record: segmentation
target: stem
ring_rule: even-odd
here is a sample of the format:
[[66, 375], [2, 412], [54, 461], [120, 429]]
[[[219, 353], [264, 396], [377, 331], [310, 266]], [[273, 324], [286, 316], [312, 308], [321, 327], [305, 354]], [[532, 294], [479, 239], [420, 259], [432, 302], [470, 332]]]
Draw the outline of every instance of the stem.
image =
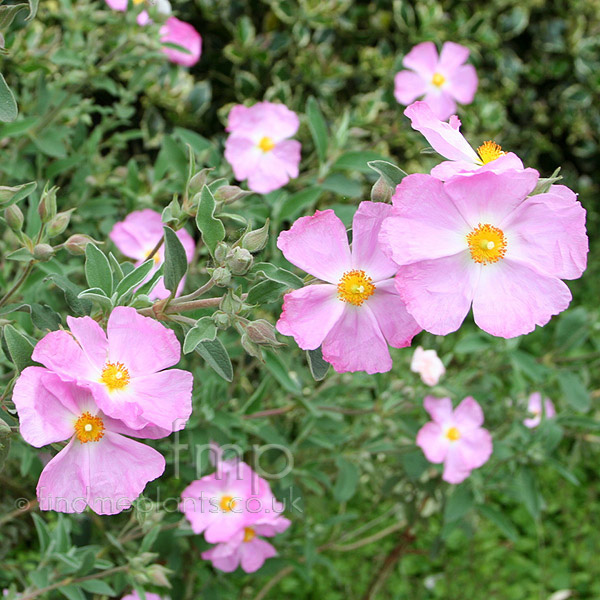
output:
[[147, 256], [145, 260], [148, 260], [153, 258], [154, 256], [158, 251], [164, 242], [164, 236], [162, 236], [150, 253]]
[[34, 261], [30, 261], [26, 268], [10, 290], [0, 300], [0, 307], [6, 304], [10, 298], [19, 288], [24, 282], [30, 273], [33, 267]]
[[13, 519], [22, 515], [26, 514], [38, 506], [38, 500], [29, 500], [24, 506], [13, 511], [3, 516], [0, 520], [0, 526], [2, 526]]
[[288, 405], [281, 408], [270, 409], [253, 413], [246, 415], [241, 416], [244, 419], [252, 419], [265, 417], [283, 414], [288, 412], [294, 409], [297, 405]]
[[195, 291], [187, 295], [179, 297], [172, 302], [171, 305], [176, 306], [181, 303], [193, 300], [203, 295], [212, 288], [215, 284], [214, 280], [211, 278], [208, 282], [199, 288]]

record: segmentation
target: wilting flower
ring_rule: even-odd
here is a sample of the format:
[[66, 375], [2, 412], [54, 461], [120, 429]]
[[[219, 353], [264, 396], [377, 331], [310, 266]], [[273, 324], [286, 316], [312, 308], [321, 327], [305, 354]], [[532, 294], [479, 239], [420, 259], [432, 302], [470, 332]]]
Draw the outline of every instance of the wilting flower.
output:
[[291, 522], [283, 516], [264, 518], [251, 526], [247, 526], [237, 532], [228, 542], [220, 543], [201, 554], [202, 558], [212, 562], [213, 567], [225, 572], [234, 572], [240, 565], [246, 573], [253, 573], [262, 567], [266, 559], [276, 556], [277, 552], [273, 546], [258, 536], [271, 537], [286, 530], [290, 526]]
[[396, 278], [396, 288], [410, 313], [422, 328], [437, 335], [445, 335], [459, 328], [472, 305], [475, 322], [483, 330], [493, 335], [509, 338], [531, 332], [538, 325], [545, 325], [551, 317], [566, 309], [572, 299], [569, 289], [560, 279], [577, 279], [585, 269], [588, 244], [585, 226], [585, 212], [574, 193], [565, 186], [552, 186], [549, 192], [527, 197], [535, 188], [539, 175], [533, 168], [519, 171], [511, 170], [500, 173], [484, 172], [466, 176], [457, 176], [445, 183], [429, 175], [413, 174], [404, 178], [393, 195], [394, 212], [382, 225], [380, 239], [386, 252], [399, 266]]
[[163, 51], [167, 56], [171, 62], [186, 66], [192, 66], [197, 63], [201, 55], [202, 45], [202, 38], [192, 25], [171, 16], [166, 21], [160, 30], [160, 39], [163, 44], [168, 43], [183, 47], [185, 51], [164, 46]]
[[424, 407], [433, 420], [425, 425], [418, 432], [416, 442], [431, 463], [444, 463], [443, 480], [449, 483], [458, 484], [468, 477], [473, 469], [478, 468], [487, 462], [492, 453], [492, 438], [488, 431], [482, 428], [484, 417], [481, 407], [472, 397], [467, 397], [453, 410], [450, 398], [437, 399], [428, 395], [424, 401]]
[[526, 418], [523, 422], [526, 427], [531, 428], [537, 427], [542, 422], [542, 411], [546, 419], [549, 419], [555, 416], [556, 412], [553, 404], [550, 399], [544, 398], [542, 404], [542, 395], [538, 392], [531, 394], [528, 401], [528, 412], [532, 415], [530, 418]]
[[[136, 266], [142, 264], [148, 257], [163, 235], [163, 226], [160, 213], [150, 209], [131, 212], [124, 220], [115, 224], [109, 235], [110, 239], [124, 255], [136, 260]], [[180, 229], [176, 233], [184, 248], [189, 263], [193, 258], [195, 243], [191, 235], [184, 229]], [[158, 282], [149, 295], [151, 299], [163, 299], [168, 297], [170, 292], [165, 288], [162, 277]], [[154, 266], [147, 278], [148, 281], [153, 274], [164, 262], [164, 243], [153, 256]], [[178, 286], [177, 294], [181, 293], [185, 284], [185, 277]]]
[[115, 307], [109, 318], [106, 332], [90, 317], [75, 318], [66, 317], [71, 332], [61, 330], [48, 333], [35, 347], [32, 358], [60, 376], [64, 381], [73, 381], [90, 389], [99, 408], [104, 414], [123, 421], [128, 427], [138, 430], [145, 428], [144, 436], [156, 438], [183, 428], [191, 413], [192, 374], [184, 370], [167, 368], [179, 362], [181, 349], [175, 333], [152, 318], [141, 316], [132, 307]]
[[425, 384], [429, 386], [437, 385], [441, 376], [445, 375], [445, 368], [443, 363], [438, 356], [434, 349], [425, 350], [420, 346], [416, 348], [412, 358], [410, 367], [412, 372], [418, 373]]
[[353, 243], [350, 251], [345, 226], [332, 210], [318, 211], [313, 216], [299, 218], [288, 231], [280, 233], [277, 245], [288, 261], [324, 282], [306, 286], [285, 295], [283, 310], [276, 327], [281, 334], [293, 336], [302, 349], [313, 350], [321, 346], [324, 359], [332, 364], [338, 372], [362, 370], [371, 373], [390, 371], [392, 363], [387, 344], [398, 348], [408, 346], [420, 328], [409, 314], [394, 285], [394, 276], [398, 268], [383, 252], [376, 238], [383, 220], [392, 213], [392, 207], [383, 203], [361, 202], [353, 220]]
[[492, 141], [486, 141], [475, 150], [471, 146], [459, 130], [461, 123], [456, 115], [452, 115], [448, 123], [437, 118], [425, 102], [420, 101], [412, 104], [403, 112], [410, 119], [412, 127], [423, 134], [434, 150], [449, 160], [441, 163], [431, 170], [431, 175], [442, 180], [446, 180], [457, 174], [485, 171], [501, 172], [509, 169], [520, 170], [524, 168], [521, 160], [513, 152], [505, 152], [499, 145]]
[[425, 42], [415, 46], [403, 59], [403, 64], [408, 70], [397, 73], [395, 77], [395, 97], [400, 104], [407, 105], [423, 95], [425, 101], [438, 118], [446, 119], [456, 111], [456, 102], [467, 104], [472, 102], [479, 83], [474, 66], [465, 64], [470, 51], [464, 46], [451, 42], [444, 43], [439, 58], [435, 43]]
[[227, 130], [230, 134], [225, 144], [225, 157], [232, 167], [236, 178], [240, 180], [248, 179], [248, 188], [255, 192], [265, 194], [284, 186], [290, 179], [298, 176], [298, 169], [301, 158], [301, 143], [295, 140], [288, 139], [295, 134], [299, 126], [299, 120], [296, 114], [283, 105], [266, 102], [260, 102], [251, 107], [235, 105], [229, 114]]
[[20, 432], [26, 441], [37, 448], [69, 439], [68, 444], [44, 467], [36, 488], [40, 509], [79, 514], [88, 506], [97, 514], [115, 514], [127, 509], [142, 492], [148, 482], [157, 478], [164, 472], [165, 460], [157, 451], [126, 436], [140, 437], [140, 432], [131, 429], [121, 422], [110, 418], [100, 410], [89, 389], [64, 381], [57, 375], [41, 367], [28, 367], [21, 374], [15, 385], [13, 399], [19, 416]]

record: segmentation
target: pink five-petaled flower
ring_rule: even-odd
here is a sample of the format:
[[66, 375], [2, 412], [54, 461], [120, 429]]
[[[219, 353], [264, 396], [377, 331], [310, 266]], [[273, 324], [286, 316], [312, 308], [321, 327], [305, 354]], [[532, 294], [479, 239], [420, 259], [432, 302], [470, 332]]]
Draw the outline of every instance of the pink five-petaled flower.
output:
[[265, 194], [282, 187], [292, 178], [298, 177], [299, 165], [301, 158], [301, 143], [295, 140], [288, 139], [295, 134], [299, 126], [298, 116], [284, 105], [267, 102], [260, 102], [251, 107], [240, 105], [234, 106], [229, 114], [227, 130], [230, 134], [225, 144], [225, 157], [232, 167], [236, 178], [240, 180], [247, 179], [250, 190], [258, 193]]
[[[134, 589], [130, 594], [123, 596], [121, 600], [142, 600], [138, 593]], [[156, 594], [148, 592], [145, 592], [145, 596], [146, 600], [164, 600], [162, 597]]]
[[455, 177], [444, 183], [429, 175], [412, 174], [404, 178], [393, 195], [394, 213], [382, 224], [380, 240], [391, 258], [399, 265], [396, 286], [410, 313], [422, 328], [437, 335], [445, 335], [458, 329], [472, 306], [476, 325], [490, 334], [507, 338], [529, 333], [538, 325], [543, 326], [555, 315], [566, 309], [572, 299], [569, 289], [560, 279], [577, 279], [585, 269], [588, 244], [585, 226], [585, 212], [574, 193], [564, 185], [552, 186], [549, 192], [527, 197], [535, 188], [539, 175], [533, 168], [519, 171], [511, 170], [500, 173], [487, 172]]
[[36, 447], [69, 440], [68, 444], [44, 467], [37, 486], [37, 495], [41, 510], [53, 510], [59, 512], [80, 513], [88, 506], [97, 514], [116, 514], [130, 507], [132, 502], [141, 494], [147, 483], [159, 477], [165, 469], [165, 459], [155, 449], [123, 436], [140, 437], [140, 433], [125, 426], [122, 422], [107, 417], [99, 408], [89, 389], [61, 380], [59, 376], [41, 367], [27, 367], [16, 382], [13, 398], [19, 416], [20, 432], [26, 441]]
[[[151, 209], [130, 212], [124, 220], [115, 224], [109, 235], [110, 239], [124, 255], [137, 261], [136, 266], [143, 263], [163, 236], [163, 226], [160, 214]], [[188, 261], [191, 261], [194, 253], [195, 243], [191, 235], [184, 229], [180, 229], [176, 233], [185, 250]], [[170, 292], [165, 288], [162, 277], [149, 294], [150, 299], [163, 299], [168, 297]], [[152, 275], [164, 262], [164, 245], [153, 255], [154, 266], [147, 278], [151, 279]], [[177, 288], [177, 296], [183, 290], [185, 283], [185, 277]]]
[[449, 483], [458, 484], [468, 477], [473, 469], [478, 468], [487, 462], [492, 453], [492, 438], [488, 431], [482, 428], [484, 417], [481, 407], [472, 397], [466, 397], [453, 412], [451, 398], [439, 399], [429, 396], [424, 399], [424, 407], [433, 420], [425, 425], [418, 432], [416, 442], [431, 463], [444, 463], [443, 480]]
[[357, 371], [372, 373], [389, 371], [393, 365], [387, 344], [399, 348], [408, 346], [421, 329], [409, 314], [394, 285], [394, 276], [398, 268], [383, 252], [376, 238], [383, 220], [392, 213], [392, 207], [383, 203], [361, 202], [353, 220], [353, 243], [350, 251], [345, 226], [332, 210], [317, 211], [315, 215], [299, 218], [289, 230], [281, 233], [277, 243], [287, 260], [325, 283], [306, 286], [285, 295], [283, 310], [277, 325], [278, 331], [284, 335], [291, 335], [302, 349], [313, 350], [321, 346], [323, 356], [338, 372]]
[[139, 315], [132, 307], [116, 307], [109, 316], [106, 333], [91, 317], [74, 318], [66, 317], [71, 333], [61, 330], [48, 333], [35, 347], [32, 358], [60, 376], [64, 381], [73, 381], [90, 389], [100, 410], [106, 415], [121, 420], [129, 427], [137, 430], [144, 429], [144, 437], [162, 437], [183, 428], [190, 415], [193, 378], [191, 373], [178, 369], [167, 369], [180, 361], [180, 345], [174, 332], [153, 319]]
[[167, 56], [171, 62], [186, 66], [192, 66], [197, 63], [201, 55], [202, 45], [202, 39], [200, 35], [193, 26], [170, 15], [160, 30], [161, 40], [163, 44], [167, 43], [179, 45], [187, 51], [184, 51], [164, 46], [163, 51]]
[[420, 132], [437, 152], [449, 160], [442, 162], [431, 170], [431, 175], [441, 180], [446, 180], [457, 174], [465, 174], [473, 172], [486, 171], [500, 172], [509, 169], [520, 170], [524, 168], [522, 162], [517, 155], [511, 152], [504, 152], [500, 146], [492, 141], [487, 141], [474, 150], [459, 130], [461, 123], [456, 115], [451, 116], [448, 123], [437, 118], [426, 103], [421, 101], [411, 104], [403, 113], [411, 120], [411, 124], [414, 129]]
[[202, 558], [212, 562], [213, 567], [225, 572], [233, 572], [241, 565], [242, 569], [247, 573], [255, 572], [262, 567], [266, 559], [276, 556], [277, 552], [273, 546], [257, 536], [272, 537], [284, 531], [290, 526], [291, 522], [283, 516], [264, 518], [252, 525], [245, 527], [239, 531], [227, 542], [221, 543], [202, 553]]
[[410, 367], [411, 371], [419, 374], [422, 380], [426, 385], [431, 386], [437, 385], [441, 376], [445, 374], [445, 368], [443, 363], [438, 356], [434, 349], [425, 350], [420, 346], [416, 348], [412, 358]]
[[267, 482], [256, 474], [246, 463], [239, 461], [226, 461], [217, 471], [191, 483], [182, 493], [180, 508], [190, 523], [195, 534], [204, 533], [205, 539], [210, 543], [227, 542], [246, 527], [250, 527], [265, 518], [273, 518], [283, 512], [283, 505], [275, 499]]
[[538, 391], [530, 395], [528, 402], [528, 412], [532, 415], [530, 418], [526, 418], [523, 422], [526, 427], [531, 428], [537, 427], [542, 422], [542, 411], [546, 420], [555, 416], [556, 412], [553, 404], [550, 399], [545, 398], [542, 405], [542, 396]]
[[418, 97], [425, 96], [424, 100], [438, 118], [445, 120], [456, 111], [456, 102], [467, 104], [472, 102], [479, 83], [474, 66], [464, 64], [469, 55], [469, 50], [464, 46], [451, 42], [444, 43], [439, 57], [434, 42], [424, 42], [414, 47], [403, 59], [403, 65], [410, 70], [401, 71], [395, 75], [395, 98], [401, 104], [408, 105]]

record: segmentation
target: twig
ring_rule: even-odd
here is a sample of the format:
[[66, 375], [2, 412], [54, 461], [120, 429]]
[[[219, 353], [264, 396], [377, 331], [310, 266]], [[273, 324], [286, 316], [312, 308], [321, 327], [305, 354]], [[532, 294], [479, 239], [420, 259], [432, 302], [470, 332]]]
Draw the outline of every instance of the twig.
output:
[[10, 298], [19, 288], [24, 282], [30, 273], [33, 267], [34, 261], [30, 261], [24, 271], [19, 278], [15, 283], [11, 289], [0, 299], [0, 307], [6, 304]]

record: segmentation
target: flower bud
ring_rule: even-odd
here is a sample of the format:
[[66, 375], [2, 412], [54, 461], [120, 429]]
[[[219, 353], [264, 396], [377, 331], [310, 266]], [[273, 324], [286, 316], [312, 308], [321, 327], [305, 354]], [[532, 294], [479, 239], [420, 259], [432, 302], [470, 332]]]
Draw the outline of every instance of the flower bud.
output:
[[252, 341], [245, 332], [241, 337], [241, 344], [244, 349], [248, 354], [257, 358], [261, 360], [263, 359], [261, 350], [259, 346]]
[[251, 195], [253, 192], [243, 190], [237, 186], [224, 185], [217, 189], [214, 193], [215, 200], [218, 202], [222, 202], [225, 204], [230, 204], [249, 195]]
[[5, 209], [4, 214], [5, 219], [7, 223], [11, 230], [15, 232], [20, 232], [24, 223], [24, 217], [22, 212], [20, 208], [15, 204], [14, 204]]
[[47, 226], [46, 230], [50, 238], [56, 237], [57, 236], [64, 232], [69, 224], [71, 215], [73, 208], [71, 210], [59, 213], [54, 217], [50, 221]]
[[205, 168], [197, 173], [189, 180], [187, 188], [188, 192], [188, 196], [192, 197], [201, 192], [202, 189], [206, 183], [208, 175], [214, 168]]
[[242, 248], [254, 253], [258, 252], [264, 248], [267, 244], [269, 231], [269, 220], [268, 218], [264, 226], [258, 229], [250, 231], [243, 236], [241, 242]]
[[215, 282], [216, 286], [222, 286], [222, 287], [226, 286], [230, 283], [231, 279], [231, 272], [225, 267], [216, 267], [213, 272], [212, 277]]
[[371, 190], [371, 201], [376, 202], [390, 202], [393, 192], [391, 188], [387, 183], [381, 175], [373, 186]]
[[68, 238], [64, 244], [65, 249], [72, 255], [84, 255], [86, 246], [90, 243], [94, 242], [93, 238], [84, 234], [74, 234]]
[[50, 260], [54, 256], [55, 252], [53, 247], [48, 244], [42, 243], [36, 245], [33, 249], [33, 253], [34, 258], [42, 262], [46, 262]]
[[276, 346], [281, 346], [282, 344], [277, 340], [274, 325], [263, 319], [259, 319], [249, 323], [245, 326], [246, 333], [252, 342], [259, 345]]
[[167, 568], [161, 565], [155, 564], [149, 567], [146, 572], [149, 579], [151, 583], [160, 587], [171, 588], [171, 585], [166, 575], [170, 572]]
[[212, 316], [213, 321], [218, 329], [223, 330], [228, 329], [231, 325], [231, 317], [226, 313], [222, 311], [216, 311]]
[[220, 264], [223, 263], [229, 251], [229, 246], [224, 242], [219, 242], [216, 247], [214, 253], [214, 257], [216, 262]]
[[249, 251], [240, 247], [235, 247], [228, 255], [225, 262], [233, 275], [243, 275], [248, 272], [253, 262], [253, 258]]
[[236, 314], [240, 312], [244, 304], [241, 298], [235, 294], [230, 290], [223, 298], [220, 304], [221, 310], [228, 314]]
[[52, 187], [52, 188], [44, 190], [38, 205], [38, 213], [43, 223], [50, 221], [57, 213], [56, 196], [57, 187]]

